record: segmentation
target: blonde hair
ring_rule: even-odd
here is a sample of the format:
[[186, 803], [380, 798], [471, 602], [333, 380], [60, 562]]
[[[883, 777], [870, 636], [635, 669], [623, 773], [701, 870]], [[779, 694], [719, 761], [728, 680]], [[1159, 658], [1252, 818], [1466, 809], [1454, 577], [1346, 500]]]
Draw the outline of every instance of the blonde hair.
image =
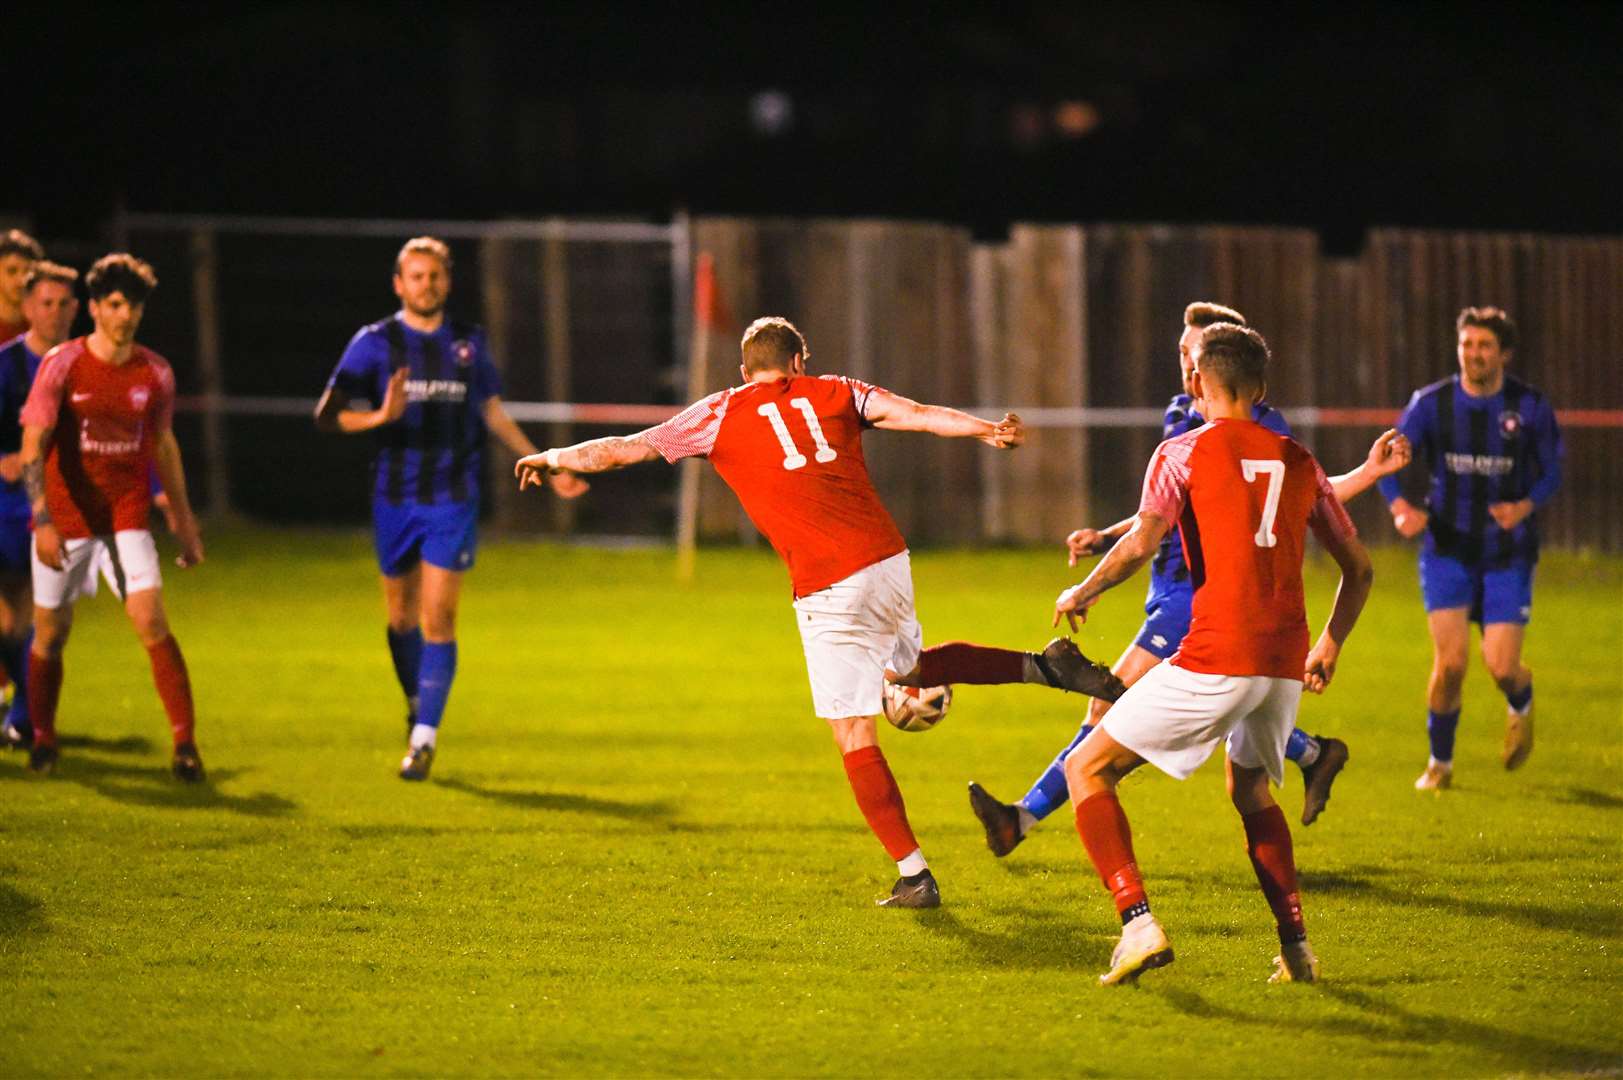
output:
[[399, 275], [402, 271], [404, 259], [409, 255], [427, 255], [438, 259], [446, 272], [450, 273], [453, 263], [450, 249], [442, 240], [429, 236], [420, 236], [408, 240], [398, 252], [395, 262], [395, 274]]
[[784, 317], [770, 316], [756, 319], [745, 331], [741, 343], [743, 364], [746, 374], [751, 375], [764, 370], [776, 370], [787, 371], [794, 355], [799, 354], [803, 363], [809, 360], [809, 351], [802, 333]]

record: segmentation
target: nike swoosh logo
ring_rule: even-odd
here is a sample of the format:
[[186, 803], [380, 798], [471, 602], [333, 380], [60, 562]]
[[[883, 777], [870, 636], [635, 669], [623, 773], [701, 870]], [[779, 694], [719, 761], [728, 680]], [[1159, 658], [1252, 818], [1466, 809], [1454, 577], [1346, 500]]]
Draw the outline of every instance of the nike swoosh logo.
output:
[[70, 395], [71, 402], [77, 403], [89, 400], [93, 395], [90, 393], [79, 393], [77, 392]]

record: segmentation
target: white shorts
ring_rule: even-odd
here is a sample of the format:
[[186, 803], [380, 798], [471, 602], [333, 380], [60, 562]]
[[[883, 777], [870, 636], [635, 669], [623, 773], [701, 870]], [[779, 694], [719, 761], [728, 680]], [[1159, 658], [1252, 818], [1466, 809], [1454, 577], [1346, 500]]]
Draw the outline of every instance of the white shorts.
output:
[[32, 580], [35, 605], [56, 610], [82, 597], [93, 597], [97, 591], [97, 572], [105, 576], [117, 597], [122, 600], [132, 593], [161, 587], [160, 563], [152, 535], [149, 530], [121, 530], [113, 535], [62, 540], [63, 570], [52, 569], [40, 561], [36, 541], [32, 547]]
[[828, 720], [880, 714], [886, 668], [902, 675], [917, 665], [922, 643], [922, 632], [916, 617], [909, 554], [904, 551], [858, 571], [831, 586], [793, 602], [801, 635], [816, 716]]
[[1276, 785], [1282, 783], [1286, 743], [1293, 728], [1303, 687], [1301, 680], [1260, 676], [1231, 676], [1191, 672], [1164, 660], [1140, 678], [1106, 714], [1100, 726], [1116, 741], [1172, 777], [1185, 780], [1209, 758], [1219, 743], [1226, 739], [1228, 754], [1234, 765], [1265, 769]]

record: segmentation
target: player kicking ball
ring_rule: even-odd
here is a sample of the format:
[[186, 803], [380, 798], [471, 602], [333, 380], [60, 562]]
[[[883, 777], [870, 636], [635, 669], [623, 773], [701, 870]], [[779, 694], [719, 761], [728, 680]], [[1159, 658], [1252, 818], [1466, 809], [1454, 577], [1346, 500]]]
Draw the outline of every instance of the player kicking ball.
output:
[[866, 468], [861, 438], [865, 428], [926, 432], [945, 437], [971, 437], [1000, 450], [1019, 446], [1025, 433], [1017, 416], [988, 421], [945, 407], [921, 404], [844, 375], [808, 376], [809, 351], [800, 332], [786, 318], [758, 318], [741, 340], [743, 384], [702, 398], [672, 419], [632, 436], [598, 439], [525, 457], [516, 465], [521, 489], [559, 472], [594, 473], [661, 459], [707, 458], [787, 564], [816, 713], [829, 724], [859, 809], [901, 874], [883, 905], [907, 908], [939, 907], [940, 892], [912, 830], [898, 785], [876, 741], [886, 675], [909, 675], [918, 663], [923, 638], [915, 612], [907, 545], [877, 495]]
[[[1334, 674], [1339, 654], [1368, 596], [1373, 574], [1367, 554], [1322, 469], [1305, 447], [1256, 423], [1251, 409], [1264, 394], [1268, 349], [1260, 334], [1238, 325], [1218, 323], [1202, 330], [1192, 350], [1192, 394], [1211, 423], [1160, 444], [1151, 460], [1134, 524], [1082, 583], [1061, 593], [1054, 608], [1054, 624], [1065, 616], [1073, 631], [1104, 591], [1127, 580], [1148, 561], [1175, 522], [1181, 531], [1193, 589], [1190, 627], [1177, 654], [1146, 672], [1065, 759], [1064, 768], [1079, 834], [1091, 861], [1114, 900], [1124, 930], [1101, 984], [1117, 984], [1174, 960], [1167, 935], [1152, 913], [1132, 846], [1130, 826], [1115, 791], [1122, 778], [1146, 761], [1177, 779], [1187, 778], [1224, 742], [1230, 798], [1243, 821], [1252, 868], [1276, 919], [1281, 947], [1271, 981], [1313, 981], [1319, 964], [1307, 940], [1288, 824], [1269, 787], [1282, 782], [1286, 748], [1303, 688], [1322, 693]], [[1310, 652], [1302, 580], [1305, 533], [1311, 527], [1343, 571], [1329, 623]]]
[[[1137, 634], [1111, 670], [1128, 687], [1152, 668], [1176, 653], [1190, 625], [1192, 587], [1179, 532], [1168, 530], [1153, 559], [1144, 610], [1146, 618]], [[1004, 804], [972, 780], [969, 789], [971, 807], [984, 828], [988, 847], [998, 858], [1010, 854], [1032, 829], [1067, 800], [1064, 758], [1095, 728], [1120, 694], [1093, 693], [1086, 721], [1015, 804]], [[1221, 322], [1247, 327], [1245, 317], [1232, 308], [1209, 302], [1195, 302], [1186, 306], [1178, 347], [1182, 392], [1171, 399], [1163, 417], [1163, 440], [1190, 432], [1207, 423], [1191, 393], [1192, 349], [1204, 328]], [[1311, 735], [1295, 727], [1286, 743], [1286, 756], [1301, 768], [1304, 784], [1301, 824], [1312, 825], [1328, 804], [1335, 780], [1349, 759], [1348, 746], [1339, 738]], [[1329, 480], [1337, 498], [1345, 503], [1410, 462], [1410, 441], [1393, 429], [1375, 439], [1363, 464]], [[1103, 529], [1080, 528], [1067, 536], [1069, 564], [1074, 567], [1080, 558], [1105, 552], [1129, 531], [1135, 519], [1129, 518]], [[1292, 434], [1282, 414], [1260, 399], [1251, 405], [1251, 420], [1280, 435]]]
[[63, 654], [72, 626], [75, 600], [94, 591], [97, 566], [106, 559], [118, 595], [150, 660], [154, 680], [174, 737], [172, 773], [183, 782], [203, 781], [203, 765], [195, 743], [193, 698], [185, 661], [164, 615], [158, 554], [148, 525], [151, 502], [149, 474], [154, 467], [170, 502], [182, 569], [202, 562], [204, 553], [198, 525], [189, 503], [179, 448], [172, 431], [174, 376], [165, 359], [135, 342], [148, 297], [158, 282], [149, 264], [120, 252], [100, 258], [85, 277], [94, 332], [53, 349], [44, 357], [20, 417], [23, 426], [21, 466], [35, 521], [32, 570], [35, 634], [29, 658], [27, 694], [34, 734], [29, 767], [37, 773], [52, 773], [59, 759], [55, 719], [63, 675]]

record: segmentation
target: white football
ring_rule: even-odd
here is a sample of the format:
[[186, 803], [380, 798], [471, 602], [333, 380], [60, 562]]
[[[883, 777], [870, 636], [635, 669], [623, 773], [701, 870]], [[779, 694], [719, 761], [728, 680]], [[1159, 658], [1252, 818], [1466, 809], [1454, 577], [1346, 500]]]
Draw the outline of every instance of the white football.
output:
[[946, 715], [952, 699], [951, 686], [942, 686], [918, 688], [887, 682], [884, 689], [883, 708], [887, 721], [900, 730], [910, 732], [927, 731], [939, 723]]

